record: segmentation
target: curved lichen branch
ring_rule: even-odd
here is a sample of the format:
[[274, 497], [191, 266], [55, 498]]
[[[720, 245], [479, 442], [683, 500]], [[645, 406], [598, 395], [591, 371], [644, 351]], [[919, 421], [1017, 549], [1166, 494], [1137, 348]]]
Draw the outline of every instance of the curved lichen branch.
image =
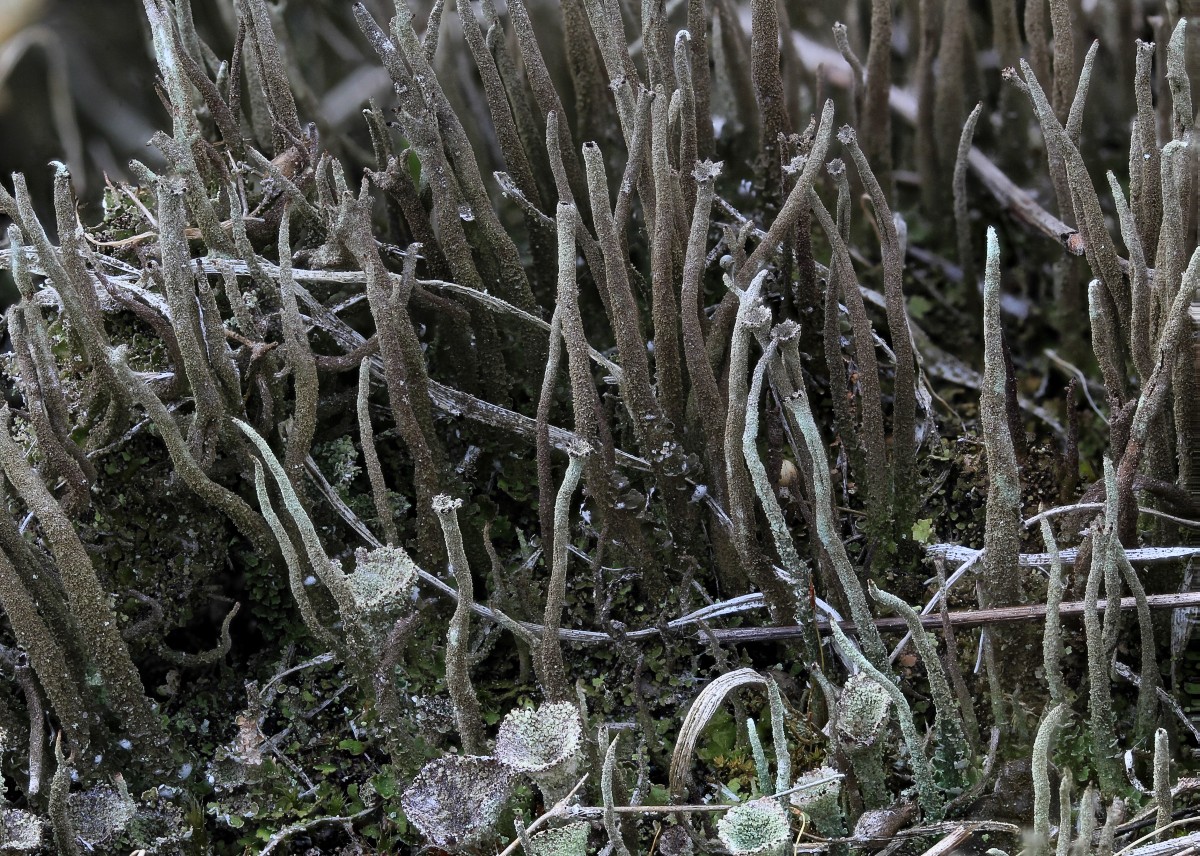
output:
[[[1167, 730], [1159, 727], [1154, 735], [1153, 774], [1153, 788], [1156, 804], [1155, 830], [1162, 830], [1170, 824], [1173, 811], [1173, 797], [1170, 779], [1170, 745]], [[1165, 834], [1158, 837], [1159, 841], [1165, 840]]]
[[904, 247], [885, 194], [851, 128], [843, 127], [838, 133], [838, 139], [850, 152], [860, 178], [871, 200], [881, 241], [885, 304], [892, 349], [895, 355], [892, 464], [890, 474], [892, 482], [893, 518], [897, 538], [909, 535], [915, 510], [916, 407], [917, 401], [915, 353], [903, 292]]
[[375, 445], [375, 437], [370, 415], [369, 403], [370, 391], [370, 357], [366, 356], [360, 362], [356, 404], [360, 441], [371, 487], [376, 512], [387, 543], [395, 545], [399, 543], [399, 534], [393, 514], [378, 451]]
[[[1110, 794], [1118, 785], [1118, 770], [1113, 756], [1116, 740], [1109, 671], [1110, 659], [1104, 641], [1104, 633], [1098, 609], [1099, 587], [1106, 574], [1106, 566], [1113, 563], [1111, 542], [1116, 537], [1110, 524], [1102, 528], [1093, 527], [1089, 532], [1091, 562], [1086, 580], [1084, 600], [1084, 624], [1086, 641], [1089, 682], [1088, 718], [1092, 741], [1092, 755], [1102, 791]], [[1112, 484], [1111, 463], [1105, 459], [1106, 484]]]
[[264, 438], [248, 424], [235, 418], [234, 423], [251, 441], [258, 450], [266, 467], [273, 476], [285, 507], [295, 523], [314, 574], [327, 586], [341, 610], [352, 608], [353, 598], [346, 581], [346, 575], [338, 565], [329, 558], [321, 544], [315, 528], [283, 467]]
[[619, 856], [630, 856], [630, 852], [626, 846], [620, 821], [614, 809], [613, 785], [616, 774], [616, 752], [619, 740], [619, 734], [614, 736], [605, 749], [602, 768], [601, 789], [604, 809], [603, 814], [603, 823], [614, 852]]
[[306, 627], [314, 637], [330, 647], [337, 647], [337, 637], [322, 624], [308, 596], [304, 582], [305, 570], [283, 523], [272, 507], [265, 474], [261, 462], [254, 458], [255, 489], [262, 513], [277, 540], [287, 568], [290, 589]]
[[893, 702], [903, 737], [909, 753], [909, 759], [916, 783], [919, 803], [927, 822], [935, 822], [943, 817], [945, 806], [944, 800], [935, 783], [932, 766], [924, 749], [924, 742], [917, 730], [909, 703], [894, 681], [877, 668], [846, 636], [836, 621], [829, 625], [835, 643], [842, 654], [864, 671], [886, 692]]
[[457, 517], [457, 511], [462, 505], [462, 500], [439, 494], [433, 500], [433, 510], [442, 529], [451, 572], [455, 579], [459, 595], [455, 611], [448, 628], [446, 655], [446, 682], [453, 706], [454, 715], [464, 752], [469, 755], [476, 755], [484, 751], [482, 711], [470, 677], [469, 647], [470, 621], [470, 605], [473, 600], [473, 581]]
[[68, 811], [71, 780], [74, 772], [73, 766], [74, 754], [69, 758], [62, 753], [61, 734], [55, 743], [56, 770], [52, 778], [48, 798], [48, 811], [56, 845], [61, 856], [81, 856], [81, 851], [76, 840], [76, 833]]
[[1050, 831], [1050, 801], [1051, 791], [1048, 770], [1055, 739], [1068, 711], [1067, 704], [1059, 704], [1047, 713], [1039, 727], [1034, 744], [1032, 762], [1034, 797], [1034, 853], [1038, 855], [1047, 853]]
[[210, 478], [197, 461], [171, 413], [146, 382], [135, 375], [126, 363], [125, 346], [107, 349], [105, 356], [114, 375], [129, 393], [145, 410], [157, 429], [177, 472], [188, 487], [204, 500], [227, 514], [237, 528], [261, 550], [268, 551], [273, 540], [261, 517], [239, 496]]
[[[23, 649], [58, 719], [70, 747], [86, 753], [89, 745], [89, 727], [87, 710], [79, 687], [74, 680], [66, 658], [65, 647], [39, 615], [37, 603], [7, 554], [0, 551], [0, 602], [17, 642]], [[0, 491], [0, 503], [8, 499]]]
[[1064, 587], [1062, 559], [1048, 519], [1042, 518], [1041, 523], [1041, 534], [1047, 550], [1051, 557], [1051, 568], [1047, 591], [1047, 608], [1043, 642], [1043, 666], [1050, 692], [1051, 704], [1058, 705], [1066, 700], [1066, 691], [1062, 668], [1063, 646], [1061, 621], [1059, 611]]
[[935, 643], [923, 626], [916, 610], [901, 599], [879, 588], [871, 581], [869, 585], [869, 593], [878, 603], [903, 617], [924, 663], [935, 708], [935, 723], [937, 750], [943, 767], [942, 778], [956, 786], [961, 782], [963, 770], [971, 755], [966, 738], [965, 724], [956, 699], [953, 693]]
[[570, 461], [556, 497], [554, 509], [554, 539], [551, 558], [552, 567], [543, 620], [543, 629], [536, 659], [541, 683], [548, 699], [552, 701], [564, 701], [570, 699], [570, 694], [558, 631], [562, 620], [562, 611], [566, 603], [568, 549], [570, 545], [570, 503], [591, 450], [585, 443], [577, 442], [568, 446]]
[[84, 637], [88, 640], [94, 663], [114, 707], [128, 717], [129, 728], [138, 738], [146, 741], [156, 748], [166, 744], [167, 736], [150, 701], [145, 695], [140, 676], [119, 630], [119, 623], [89, 555], [75, 528], [41, 478], [30, 465], [24, 452], [10, 434], [10, 410], [6, 404], [0, 411], [0, 466], [19, 495], [36, 517], [57, 564], [72, 615]]
[[759, 431], [759, 406], [768, 362], [777, 358], [775, 342], [771, 343], [755, 367], [747, 400], [742, 441], [742, 451], [750, 478], [768, 521], [768, 525], [788, 583], [796, 592], [797, 611], [796, 622], [810, 631], [804, 636], [806, 658], [812, 661], [819, 660], [819, 641], [816, 635], [816, 626], [808, 595], [811, 582], [811, 570], [801, 560], [785, 518], [783, 510], [771, 484], [757, 447], [757, 438]]
[[810, 469], [812, 479], [811, 494], [818, 538], [832, 565], [849, 606], [851, 615], [856, 624], [866, 658], [878, 668], [887, 668], [887, 653], [868, 606], [862, 584], [843, 543], [834, 509], [834, 494], [828, 467], [825, 463], [826, 449], [816, 425], [806, 390], [799, 384], [795, 393], [784, 401], [784, 406], [789, 410], [799, 427], [812, 462]]
[[160, 651], [164, 658], [173, 663], [181, 666], [196, 667], [215, 664], [221, 661], [230, 651], [232, 647], [232, 637], [229, 629], [233, 620], [239, 612], [241, 607], [240, 603], [235, 602], [233, 606], [227, 614], [222, 622], [220, 630], [220, 640], [215, 648], [199, 653], [179, 652], [162, 645]]

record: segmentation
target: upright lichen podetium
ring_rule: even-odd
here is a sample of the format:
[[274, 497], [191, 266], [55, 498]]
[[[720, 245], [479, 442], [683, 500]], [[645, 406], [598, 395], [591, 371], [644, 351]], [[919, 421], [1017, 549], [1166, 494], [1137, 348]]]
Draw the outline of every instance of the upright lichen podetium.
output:
[[987, 456], [989, 482], [986, 513], [984, 572], [985, 588], [991, 605], [1011, 604], [1020, 601], [1020, 581], [1018, 564], [1020, 519], [1020, 486], [1016, 456], [1006, 414], [1005, 371], [1000, 314], [1000, 252], [995, 227], [988, 227], [984, 287], [984, 331], [985, 367], [980, 396], [981, 425]]
[[546, 696], [551, 701], [567, 701], [570, 696], [558, 633], [566, 600], [568, 550], [569, 546], [570, 500], [580, 480], [586, 460], [592, 451], [584, 443], [574, 443], [568, 449], [570, 462], [556, 498], [554, 509], [554, 537], [551, 560], [552, 565], [545, 606], [541, 641], [535, 657], [536, 670]]
[[455, 720], [464, 752], [469, 755], [480, 755], [484, 749], [482, 713], [470, 676], [469, 639], [470, 608], [473, 602], [473, 583], [456, 514], [463, 501], [439, 494], [433, 501], [433, 509], [442, 528], [451, 571], [456, 581], [458, 592], [456, 608], [447, 632], [446, 664], [446, 685], [451, 698]]
[[120, 631], [117, 617], [101, 584], [89, 555], [75, 528], [41, 478], [30, 465], [24, 452], [10, 434], [10, 412], [7, 405], [0, 409], [0, 466], [29, 509], [36, 517], [57, 564], [72, 615], [90, 646], [96, 669], [108, 693], [111, 707], [122, 712], [134, 737], [150, 744], [147, 748], [156, 753], [167, 741], [167, 736], [153, 706], [145, 694], [139, 674]]

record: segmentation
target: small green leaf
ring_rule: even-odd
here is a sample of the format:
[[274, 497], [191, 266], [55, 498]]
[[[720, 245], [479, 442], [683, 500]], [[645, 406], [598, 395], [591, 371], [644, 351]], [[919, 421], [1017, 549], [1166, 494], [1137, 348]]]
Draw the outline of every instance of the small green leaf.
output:
[[917, 543], [924, 544], [928, 543], [933, 534], [933, 520], [930, 518], [923, 518], [914, 523], [912, 527], [912, 537]]

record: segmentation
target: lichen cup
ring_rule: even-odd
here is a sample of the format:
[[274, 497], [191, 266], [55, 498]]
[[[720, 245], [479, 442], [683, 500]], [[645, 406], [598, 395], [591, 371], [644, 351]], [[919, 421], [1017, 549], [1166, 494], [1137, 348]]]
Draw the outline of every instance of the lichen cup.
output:
[[530, 838], [527, 850], [527, 856], [587, 856], [587, 843], [590, 826], [587, 822], [577, 821], [565, 825], [540, 832]]
[[454, 851], [478, 844], [491, 834], [512, 793], [512, 772], [492, 757], [452, 755], [435, 760], [425, 765], [401, 796], [401, 805], [407, 818], [430, 843], [444, 850]]
[[790, 804], [807, 815], [815, 831], [825, 837], [841, 836], [844, 832], [844, 816], [840, 805], [841, 783], [836, 770], [827, 766], [822, 766], [801, 775], [795, 782], [795, 786], [810, 786], [790, 794]]
[[837, 737], [849, 758], [856, 777], [865, 806], [869, 809], [880, 808], [890, 802], [879, 739], [886, 730], [892, 701], [886, 690], [867, 674], [860, 672], [847, 681], [836, 706]]
[[736, 856], [787, 856], [791, 850], [791, 831], [788, 816], [777, 799], [761, 798], [732, 807], [717, 823], [718, 839]]
[[577, 710], [572, 704], [563, 702], [543, 705], [535, 710], [524, 708], [513, 710], [504, 719], [499, 729], [495, 749], [495, 757], [513, 771], [529, 776], [539, 787], [547, 806], [554, 804], [566, 794], [575, 782], [582, 745], [582, 724]]
[[413, 609], [412, 590], [417, 577], [417, 567], [403, 549], [392, 546], [384, 546], [368, 551], [361, 548], [355, 552], [355, 571], [346, 577], [347, 588], [353, 604], [342, 605], [353, 612], [353, 616], [344, 616], [355, 646], [378, 653], [396, 620]]
[[7, 853], [31, 852], [42, 850], [45, 824], [36, 814], [24, 810], [5, 807], [0, 810], [0, 852]]

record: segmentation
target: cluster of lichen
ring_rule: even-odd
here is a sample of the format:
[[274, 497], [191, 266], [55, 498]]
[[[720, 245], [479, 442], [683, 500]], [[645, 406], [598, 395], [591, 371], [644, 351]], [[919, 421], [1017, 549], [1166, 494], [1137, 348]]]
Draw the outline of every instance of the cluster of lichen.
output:
[[[12, 224], [4, 257], [21, 295], [7, 315], [13, 405], [0, 409], [0, 457], [8, 514], [0, 515], [0, 603], [29, 741], [8, 751], [26, 802], [4, 810], [5, 847], [37, 848], [44, 814], [60, 853], [101, 846], [200, 847], [198, 825], [185, 819], [185, 793], [230, 829], [267, 814], [266, 848], [349, 829], [457, 851], [515, 837], [530, 854], [580, 854], [601, 838], [620, 856], [652, 840], [636, 809], [652, 798], [708, 797], [692, 756], [725, 701], [756, 772], [753, 796], [709, 821], [681, 813], [662, 838], [683, 851], [712, 834], [732, 853], [788, 854], [796, 809], [827, 839], [888, 813], [934, 821], [969, 813], [1005, 756], [1033, 758], [1033, 851], [1049, 847], [1050, 764], [1073, 703], [1087, 714], [1087, 760], [1097, 780], [1081, 801], [1078, 852], [1090, 853], [1100, 799], [1112, 807], [1097, 850], [1111, 853], [1128, 790], [1115, 763], [1117, 745], [1152, 741], [1157, 825], [1170, 822], [1172, 795], [1158, 650], [1146, 587], [1125, 550], [1139, 545], [1139, 507], [1161, 514], [1189, 508], [1195, 378], [1182, 354], [1200, 273], [1187, 21], [1167, 2], [1161, 66], [1115, 37], [1105, 49], [1134, 57], [1133, 111], [1127, 186], [1106, 173], [1126, 258], [1119, 254], [1082, 149], [1098, 46], [1076, 58], [1077, 12], [1065, 1], [1025, 3], [1022, 42], [1015, 1], [926, 3], [901, 16], [884, 0], [824, 32], [846, 63], [834, 66], [809, 27], [827, 11], [767, 0], [624, 4], [615, 0], [434, 4], [423, 28], [402, 0], [386, 28], [366, 3], [329, 22], [356, 26], [364, 67], [382, 65], [394, 96], [390, 113], [364, 102], [361, 134], [324, 128], [282, 7], [258, 0], [223, 5], [235, 39], [227, 62], [200, 36], [188, 0], [143, 0], [172, 132], [154, 135], [161, 164], [130, 163], [137, 186], [114, 186], [105, 222], [84, 227], [66, 166], [55, 167], [54, 229], [46, 229], [21, 175], [0, 202]], [[1109, 446], [1082, 503], [1042, 518], [1050, 585], [1022, 563], [1029, 466], [1023, 401], [1003, 312], [1004, 261], [1021, 255], [1024, 280], [1056, 290], [1066, 356], [1081, 361], [1086, 326], [1105, 398]], [[977, 431], [987, 475], [965, 517], [985, 523], [969, 562], [948, 576], [925, 495], [970, 466], [937, 444], [936, 379], [978, 389]], [[147, 690], [149, 675], [168, 665], [165, 699], [231, 655], [262, 672], [240, 702], [213, 709], [226, 743], [191, 742]], [[982, 373], [950, 357], [911, 317], [912, 258], [958, 274], [944, 311], [975, 326]], [[297, 713], [274, 739], [266, 734], [285, 677], [333, 661], [343, 683], [311, 711], [345, 719], [320, 735]], [[951, 599], [991, 608], [1028, 603], [1047, 598], [1042, 681], [1027, 661], [1028, 628], [956, 632]], [[371, 761], [347, 772], [343, 815], [294, 811], [338, 764], [296, 764], [278, 741], [295, 730], [308, 761], [322, 741]], [[1001, 169], [1027, 159], [1011, 142], [1040, 127], [1058, 216], [1040, 206]], [[1133, 595], [1140, 660], [1136, 708], [1126, 712], [1109, 678], [1127, 635], [1116, 601]], [[215, 649], [189, 654], [170, 645], [215, 589], [228, 598]], [[1087, 687], [1067, 679], [1061, 603], [1070, 584], [1082, 600]], [[796, 713], [825, 728], [824, 765], [793, 776]], [[907, 27], [916, 100], [893, 88], [893, 27]], [[976, 80], [975, 28], [990, 32], [1005, 80]], [[747, 704], [762, 690], [770, 716], [774, 775]], [[149, 546], [104, 559], [107, 533], [145, 530]], [[1062, 458], [1071, 486], [1080, 471], [1077, 422], [1069, 412]], [[1028, 744], [1006, 729], [1022, 704], [1045, 716]], [[910, 200], [895, 155], [912, 145], [922, 193]], [[1071, 843], [1071, 777], [1063, 775], [1059, 853]], [[1068, 582], [1060, 547], [1091, 512]], [[188, 506], [148, 524], [121, 515], [168, 502]], [[554, 809], [546, 830], [530, 832], [510, 812]], [[762, 607], [766, 617], [721, 634], [720, 617]], [[1039, 249], [1013, 228], [1014, 219], [1060, 240]], [[923, 547], [938, 564], [938, 597], [927, 601]], [[909, 635], [890, 653], [884, 614], [895, 614]], [[257, 659], [235, 637], [256, 632], [272, 650]], [[977, 641], [984, 675], [965, 674], [960, 660]], [[953, 247], [918, 240], [954, 220]], [[102, 783], [124, 768], [141, 798]], [[977, 598], [950, 587], [976, 564]], [[257, 804], [282, 778], [296, 799]], [[973, 169], [1000, 204], [971, 196]], [[655, 719], [679, 721], [670, 752]], [[913, 119], [913, 136], [892, 129], [891, 111]], [[1150, 534], [1172, 544], [1178, 514]], [[767, 624], [796, 628], [770, 649]], [[981, 284], [972, 253], [987, 235]], [[1096, 9], [1087, 23], [1111, 26], [1111, 10]], [[287, 642], [315, 655], [295, 666]], [[969, 113], [968, 85], [985, 99]]]

